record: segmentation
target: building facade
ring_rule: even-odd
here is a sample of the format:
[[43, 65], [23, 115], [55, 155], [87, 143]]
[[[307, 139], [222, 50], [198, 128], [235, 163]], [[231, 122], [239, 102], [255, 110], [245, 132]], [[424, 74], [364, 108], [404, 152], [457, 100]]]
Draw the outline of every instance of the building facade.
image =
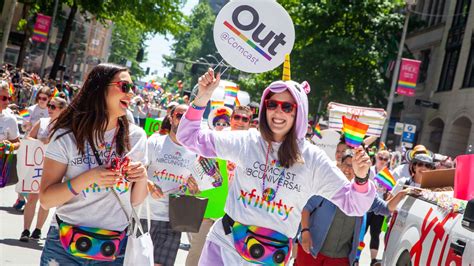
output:
[[467, 152], [469, 145], [474, 144], [474, 77], [474, 8], [470, 0], [418, 0], [416, 7], [412, 7], [411, 18], [423, 23], [423, 27], [407, 34], [406, 47], [418, 60], [422, 61], [415, 97], [397, 96], [398, 101], [403, 101], [403, 110], [401, 114], [401, 122], [417, 125], [416, 143], [423, 144], [432, 151], [452, 156], [456, 156]]

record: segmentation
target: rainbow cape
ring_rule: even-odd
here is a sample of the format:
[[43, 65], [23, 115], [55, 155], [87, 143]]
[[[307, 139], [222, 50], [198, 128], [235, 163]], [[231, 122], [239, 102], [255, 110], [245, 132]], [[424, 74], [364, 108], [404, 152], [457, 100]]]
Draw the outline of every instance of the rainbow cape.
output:
[[322, 139], [321, 131], [319, 123], [317, 123], [313, 130], [314, 134], [319, 138]]
[[30, 114], [28, 110], [24, 109], [24, 110], [19, 111], [19, 115], [24, 118], [29, 118], [30, 116]]
[[344, 116], [342, 116], [343, 126], [342, 130], [344, 134], [346, 144], [352, 148], [356, 148], [360, 146], [364, 138], [369, 127], [370, 126], [359, 122], [358, 121], [347, 118]]
[[385, 187], [389, 190], [393, 190], [392, 189], [396, 183], [394, 178], [387, 167], [386, 167], [376, 175], [374, 179], [378, 181], [381, 185]]

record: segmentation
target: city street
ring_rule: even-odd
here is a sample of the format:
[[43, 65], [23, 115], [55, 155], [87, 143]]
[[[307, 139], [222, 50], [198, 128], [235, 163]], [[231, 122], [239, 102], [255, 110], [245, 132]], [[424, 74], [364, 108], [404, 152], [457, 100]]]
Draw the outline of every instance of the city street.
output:
[[[16, 199], [15, 186], [8, 186], [0, 190], [0, 219], [1, 223], [0, 232], [0, 265], [4, 266], [15, 265], [39, 265], [42, 248], [44, 244], [44, 239], [37, 241], [30, 240], [27, 244], [18, 240], [23, 228], [23, 215], [15, 210], [11, 207]], [[184, 265], [186, 259], [187, 251], [179, 249], [175, 265]], [[370, 261], [369, 249], [365, 248], [362, 254], [361, 265], [369, 265]], [[47, 232], [53, 214], [52, 210], [47, 221], [42, 229], [43, 237], [44, 238]], [[186, 234], [183, 234], [182, 243], [188, 243], [187, 240]], [[370, 236], [367, 234], [365, 241], [368, 244], [370, 240]], [[383, 250], [383, 242], [381, 238], [381, 250]], [[35, 219], [32, 223], [35, 224]]]

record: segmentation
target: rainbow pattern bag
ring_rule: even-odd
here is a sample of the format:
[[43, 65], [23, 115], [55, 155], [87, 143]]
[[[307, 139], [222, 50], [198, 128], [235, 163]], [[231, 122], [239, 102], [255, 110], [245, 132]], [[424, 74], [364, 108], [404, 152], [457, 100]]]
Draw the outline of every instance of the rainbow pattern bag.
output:
[[70, 254], [74, 256], [86, 259], [101, 261], [114, 261], [121, 250], [122, 243], [126, 235], [126, 230], [122, 231], [122, 232], [82, 226], [76, 226], [65, 223], [56, 216], [57, 222], [58, 220], [60, 241], [64, 249]]
[[276, 231], [267, 228], [256, 226], [247, 226], [234, 221], [232, 227], [232, 232], [234, 241], [234, 245], [237, 251], [241, 256], [241, 257], [247, 261], [258, 264], [273, 265], [285, 265], [289, 259], [292, 246], [292, 239]]

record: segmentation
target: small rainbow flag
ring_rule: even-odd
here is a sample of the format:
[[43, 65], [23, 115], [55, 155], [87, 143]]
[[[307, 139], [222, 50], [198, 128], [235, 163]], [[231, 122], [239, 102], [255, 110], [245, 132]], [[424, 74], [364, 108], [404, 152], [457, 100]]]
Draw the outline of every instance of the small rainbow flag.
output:
[[9, 92], [10, 96], [14, 96], [15, 90], [13, 85], [10, 81], [9, 86]]
[[358, 248], [357, 249], [356, 257], [360, 257], [361, 254], [365, 246], [365, 243], [361, 241], [359, 244]]
[[59, 92], [57, 88], [55, 87], [52, 94], [53, 97], [58, 97], [59, 96]]
[[322, 139], [321, 131], [319, 123], [317, 123], [313, 130], [315, 135], [319, 138]]
[[235, 99], [235, 106], [240, 106], [241, 104], [237, 96]]
[[215, 100], [211, 100], [211, 110], [212, 110], [218, 107], [223, 106], [224, 106], [224, 101]]
[[24, 109], [24, 110], [19, 111], [19, 115], [24, 118], [26, 118], [30, 117], [30, 114], [28, 110]]
[[360, 146], [364, 138], [369, 127], [370, 126], [359, 122], [358, 121], [347, 118], [344, 116], [342, 116], [343, 123], [343, 127], [342, 130], [344, 134], [345, 138], [345, 141], [347, 145], [353, 148], [356, 148]]
[[384, 142], [381, 141], [379, 144], [379, 150], [387, 150], [387, 148]]
[[226, 86], [225, 89], [225, 97], [228, 97], [237, 98], [237, 94], [239, 90], [239, 88], [238, 87], [230, 86]]
[[387, 167], [386, 167], [376, 175], [374, 179], [378, 181], [381, 185], [385, 187], [390, 191], [394, 187], [395, 183], [396, 183], [394, 178]]

